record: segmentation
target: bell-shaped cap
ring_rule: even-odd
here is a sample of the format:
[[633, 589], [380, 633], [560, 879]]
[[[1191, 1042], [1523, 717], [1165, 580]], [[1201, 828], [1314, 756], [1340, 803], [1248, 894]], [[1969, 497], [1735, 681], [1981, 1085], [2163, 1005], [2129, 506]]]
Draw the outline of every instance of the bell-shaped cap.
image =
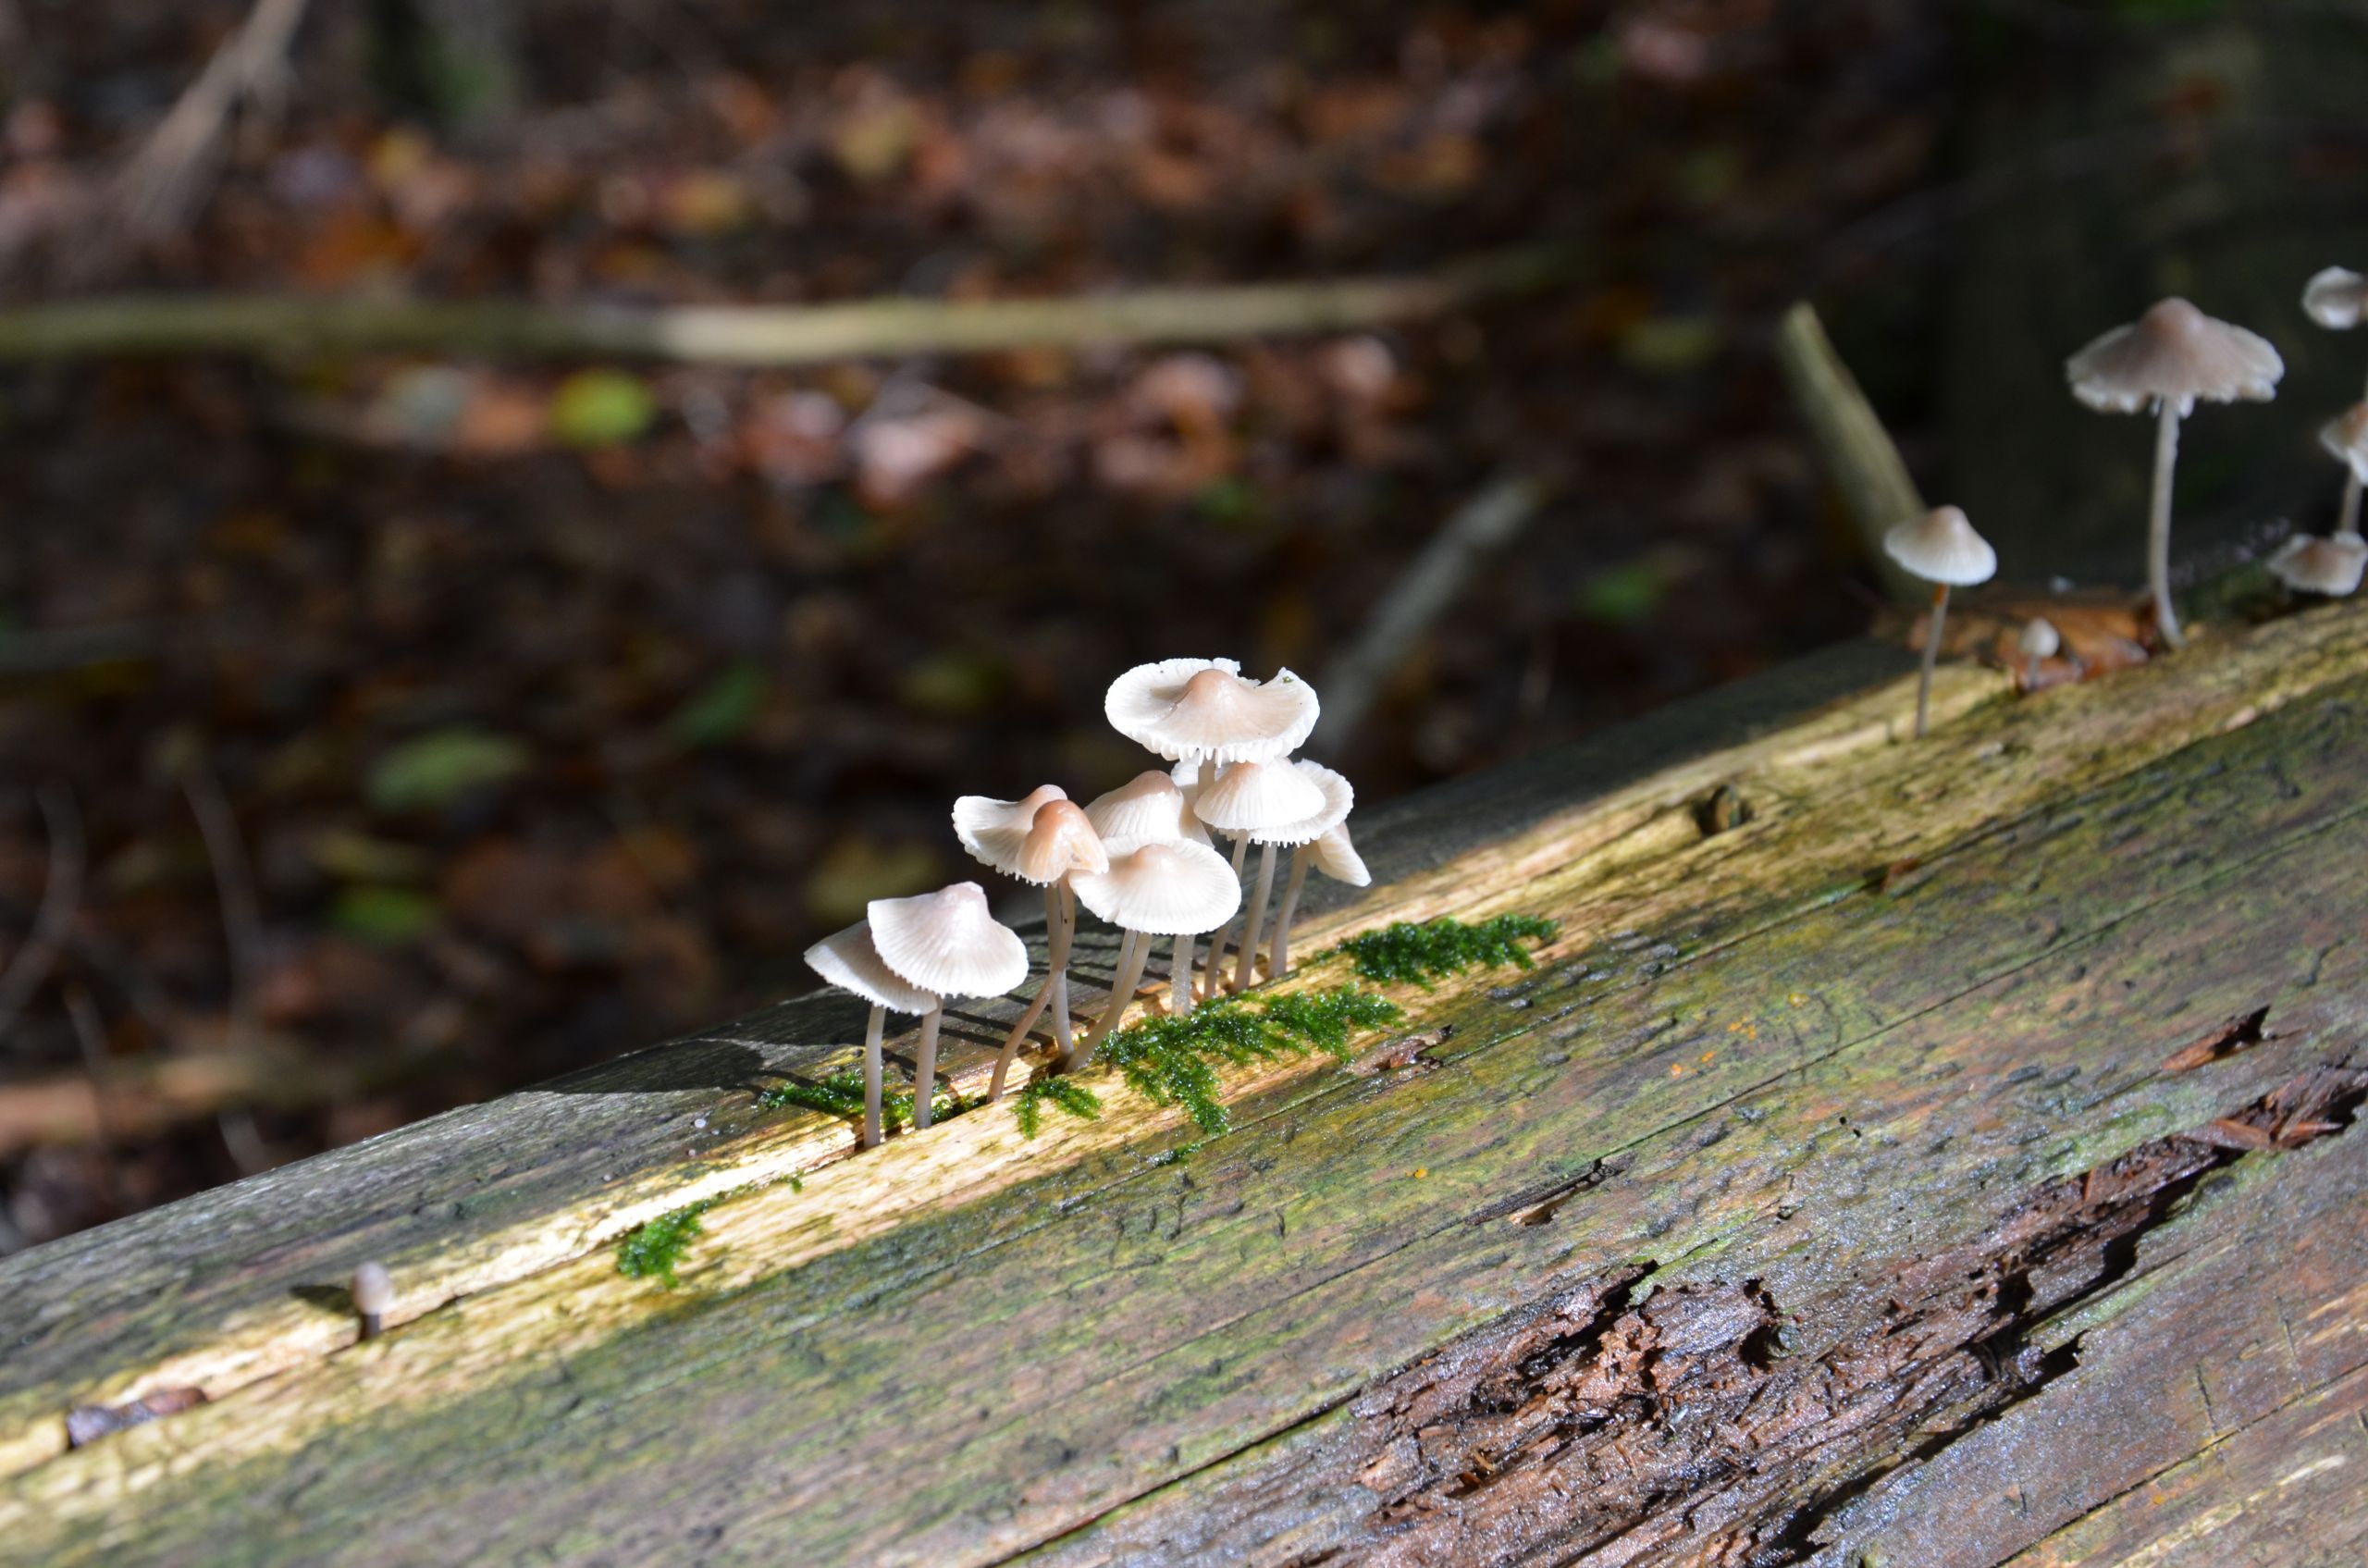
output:
[[2285, 366], [2276, 349], [2258, 334], [2209, 316], [2184, 299], [2169, 298], [2151, 306], [2136, 323], [2108, 331], [2066, 360], [2066, 377], [2073, 394], [2088, 406], [2104, 412], [2130, 413], [2162, 401], [2175, 404], [2183, 417], [2196, 401], [2265, 401], [2273, 397]]
[[996, 996], [1016, 988], [1026, 978], [1029, 963], [1026, 946], [1018, 934], [993, 920], [982, 887], [966, 881], [926, 895], [870, 901], [867, 912], [874, 945], [889, 969], [901, 980], [944, 997]]
[[2322, 426], [2319, 440], [2331, 456], [2347, 464], [2354, 475], [2364, 483], [2368, 483], [2368, 401], [2354, 405]]
[[925, 1014], [938, 1006], [939, 997], [928, 990], [906, 982], [889, 968], [876, 947], [869, 921], [857, 923], [808, 948], [804, 955], [805, 962], [825, 980], [873, 1004], [900, 1013]]
[[2034, 617], [2024, 624], [2017, 637], [2017, 648], [2022, 654], [2032, 659], [2053, 658], [2060, 649], [2062, 645], [2061, 634], [2054, 624], [2043, 617]]
[[1310, 851], [1314, 868], [1329, 877], [1352, 886], [1363, 887], [1369, 885], [1372, 880], [1366, 865], [1354, 847], [1346, 821], [1335, 825], [1313, 842]]
[[1106, 869], [1107, 862], [1103, 845], [1084, 809], [1067, 799], [1048, 803], [1039, 810], [1022, 844], [1010, 874], [1035, 885], [1045, 885], [1078, 871], [1099, 871]]
[[2315, 324], [2330, 329], [2349, 329], [2359, 326], [2368, 315], [2368, 280], [2356, 271], [2332, 265], [2311, 277], [2302, 294], [2302, 307]]
[[981, 796], [964, 796], [956, 800], [951, 818], [957, 840], [971, 856], [1001, 873], [1016, 876], [1021, 848], [1040, 809], [1050, 803], [1067, 799], [1060, 786], [1047, 784], [1017, 800], [1002, 800]]
[[1965, 587], [1986, 581], [1995, 574], [1997, 562], [1994, 549], [1974, 529], [1964, 512], [1954, 506], [1943, 506], [1890, 529], [1884, 537], [1884, 551], [1904, 569], [1923, 581]]
[[1205, 825], [1229, 835], [1255, 834], [1310, 818], [1323, 811], [1327, 804], [1322, 788], [1289, 761], [1240, 761], [1227, 766], [1202, 789], [1191, 809]]
[[350, 1289], [353, 1306], [358, 1313], [376, 1317], [381, 1317], [392, 1312], [395, 1303], [394, 1287], [390, 1273], [383, 1264], [376, 1261], [367, 1261], [357, 1266], [352, 1277]]
[[1217, 929], [1238, 912], [1241, 900], [1241, 888], [1227, 860], [1206, 846], [1178, 839], [1134, 843], [1120, 841], [1108, 844], [1110, 869], [1104, 873], [1076, 876], [1070, 883], [1080, 904], [1100, 919], [1123, 929], [1156, 935], [1194, 935]]
[[1221, 763], [1283, 757], [1298, 747], [1314, 729], [1320, 710], [1314, 690], [1287, 669], [1263, 683], [1242, 677], [1235, 661], [1178, 659], [1136, 667], [1114, 680], [1105, 697], [1105, 714], [1117, 732], [1170, 761], [1196, 757]]
[[2299, 536], [2288, 540], [2267, 562], [2268, 570], [2290, 589], [2331, 597], [2347, 597], [2358, 589], [2368, 562], [2368, 543], [2355, 534], [2339, 534], [2330, 537]]
[[1188, 792], [1168, 774], [1148, 769], [1124, 785], [1096, 797], [1084, 810], [1092, 826], [1104, 841], [1118, 839], [1131, 840], [1182, 839], [1205, 845], [1209, 834], [1190, 808]]
[[1323, 797], [1322, 809], [1307, 816], [1275, 827], [1251, 831], [1248, 835], [1254, 843], [1293, 846], [1313, 842], [1345, 820], [1355, 803], [1353, 788], [1342, 774], [1312, 761], [1299, 759], [1289, 767], [1316, 786]]

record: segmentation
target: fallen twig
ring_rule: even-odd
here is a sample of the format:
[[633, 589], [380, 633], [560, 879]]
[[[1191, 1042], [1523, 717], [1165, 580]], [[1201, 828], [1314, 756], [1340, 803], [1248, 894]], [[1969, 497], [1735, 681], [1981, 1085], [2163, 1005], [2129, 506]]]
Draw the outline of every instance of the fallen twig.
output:
[[1894, 563], [1882, 548], [1883, 534], [1894, 525], [1923, 515], [1927, 507], [1891, 438], [1846, 365], [1840, 360], [1813, 306], [1802, 301], [1785, 312], [1777, 332], [1777, 354], [1791, 393], [1807, 425], [1821, 461], [1866, 550], [1894, 600], [1909, 607], [1921, 604], [1930, 590]]
[[1068, 298], [938, 300], [890, 297], [808, 306], [709, 305], [643, 308], [265, 296], [126, 296], [62, 302], [0, 312], [0, 361], [207, 353], [307, 356], [366, 352], [420, 352], [512, 358], [637, 358], [720, 364], [782, 365], [864, 357], [988, 352], [1044, 345], [1212, 342], [1270, 335], [1334, 332], [1433, 315], [1484, 301], [1535, 292], [1569, 280], [1577, 263], [1572, 247], [1543, 245], [1472, 255], [1424, 275], [1319, 278], [1294, 282], [1144, 289]]
[[84, 867], [84, 844], [81, 822], [71, 794], [64, 785], [53, 784], [41, 789], [38, 798], [49, 835], [49, 859], [43, 898], [30, 931], [0, 975], [0, 1038], [5, 1038], [22, 1009], [47, 979], [75, 919], [80, 897]]
[[183, 225], [198, 204], [231, 116], [243, 102], [277, 97], [290, 45], [307, 7], [307, 0], [257, 0], [253, 9], [117, 174], [113, 186], [113, 208], [126, 233], [142, 241], [167, 235]]

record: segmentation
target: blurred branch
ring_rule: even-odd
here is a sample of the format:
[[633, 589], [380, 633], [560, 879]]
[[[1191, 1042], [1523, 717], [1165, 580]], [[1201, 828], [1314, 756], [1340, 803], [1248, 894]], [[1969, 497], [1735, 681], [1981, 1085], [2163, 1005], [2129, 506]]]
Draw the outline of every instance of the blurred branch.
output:
[[642, 358], [715, 364], [783, 365], [865, 357], [998, 351], [1031, 346], [1212, 342], [1269, 335], [1329, 333], [1437, 315], [1482, 302], [1539, 292], [1569, 281], [1578, 270], [1579, 253], [1568, 245], [1540, 245], [1475, 254], [1416, 276], [1337, 278], [1277, 283], [1145, 289], [1067, 298], [947, 301], [891, 297], [809, 306], [685, 306], [640, 308], [264, 296], [123, 296], [80, 300], [0, 311], [0, 361], [209, 353], [306, 356], [394, 352], [518, 358]]
[[1785, 312], [1777, 333], [1777, 354], [1792, 395], [1808, 426], [1812, 440], [1861, 542], [1892, 596], [1905, 605], [1918, 605], [1928, 590], [1893, 563], [1882, 548], [1882, 537], [1893, 525], [1921, 515], [1927, 508], [1897, 449], [1846, 365], [1840, 360], [1813, 306], [1801, 301]]
[[155, 239], [171, 233], [186, 224], [204, 188], [232, 114], [246, 101], [275, 102], [281, 91], [289, 47], [309, 0], [257, 0], [252, 11], [119, 172], [114, 186], [114, 204], [125, 229], [136, 240]]
[[1350, 742], [1382, 689], [1429, 628], [1490, 559], [1518, 537], [1550, 493], [1550, 486], [1533, 476], [1514, 475], [1498, 478], [1455, 510], [1375, 606], [1353, 642], [1326, 668], [1318, 686], [1324, 697], [1317, 732], [1335, 750]]
[[352, 1063], [318, 1061], [311, 1055], [283, 1043], [166, 1054], [142, 1060], [113, 1063], [103, 1080], [85, 1072], [0, 1083], [0, 1159], [40, 1145], [80, 1145], [105, 1139], [120, 1146], [234, 1107], [257, 1105], [290, 1110], [308, 1108], [368, 1090], [373, 1081], [395, 1076], [384, 1068], [369, 1074]]
[[61, 784], [45, 785], [38, 796], [48, 832], [49, 860], [43, 897], [29, 932], [0, 974], [0, 1038], [5, 1038], [18, 1014], [44, 982], [71, 928], [79, 907], [84, 870], [84, 841], [80, 819], [70, 792]]

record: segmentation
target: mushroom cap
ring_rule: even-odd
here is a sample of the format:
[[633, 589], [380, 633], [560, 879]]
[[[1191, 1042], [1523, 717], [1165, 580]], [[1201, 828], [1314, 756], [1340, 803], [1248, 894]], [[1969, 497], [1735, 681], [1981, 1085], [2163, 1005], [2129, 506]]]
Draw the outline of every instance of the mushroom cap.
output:
[[976, 883], [963, 881], [931, 894], [873, 900], [866, 907], [873, 941], [883, 962], [898, 978], [944, 997], [995, 996], [1018, 987], [1027, 976], [1029, 961], [1026, 946], [1018, 934], [993, 919], [984, 890]]
[[910, 984], [893, 972], [878, 952], [868, 920], [853, 925], [808, 947], [803, 960], [827, 982], [848, 991], [872, 1004], [899, 1013], [924, 1014], [938, 1006], [940, 998], [926, 989]]
[[2340, 534], [2330, 537], [2300, 536], [2288, 539], [2267, 562], [2268, 570], [2290, 589], [2332, 597], [2349, 596], [2360, 586], [2364, 568], [2368, 568], [2368, 543], [2356, 535]]
[[2066, 360], [2066, 377], [2073, 394], [2086, 405], [2103, 412], [2131, 413], [2156, 401], [2171, 401], [2184, 417], [2197, 401], [2270, 400], [2285, 366], [2276, 349], [2258, 334], [2209, 316], [2185, 300], [2173, 297], [2152, 305], [2137, 322], [2104, 333]]
[[1260, 845], [1298, 846], [1313, 842], [1346, 819], [1354, 804], [1354, 791], [1349, 781], [1338, 772], [1309, 760], [1298, 759], [1290, 764], [1292, 770], [1316, 785], [1324, 798], [1323, 808], [1306, 817], [1271, 828], [1250, 831], [1249, 837]]
[[369, 1260], [357, 1266], [351, 1279], [351, 1296], [355, 1311], [365, 1315], [382, 1316], [391, 1311], [395, 1301], [394, 1285], [389, 1272], [382, 1263]]
[[1285, 756], [1301, 743], [1314, 729], [1320, 709], [1314, 690], [1286, 668], [1264, 683], [1241, 677], [1236, 661], [1176, 659], [1136, 667], [1114, 680], [1105, 697], [1105, 714], [1118, 732], [1170, 761], [1200, 757], [1222, 763]]
[[1106, 857], [1100, 838], [1083, 808], [1065, 799], [1047, 803], [1037, 814], [1022, 844], [1010, 874], [1034, 885], [1047, 885], [1077, 871], [1099, 871], [1106, 869]]
[[1230, 836], [1257, 834], [1314, 817], [1324, 810], [1328, 803], [1321, 786], [1291, 763], [1278, 761], [1238, 761], [1225, 768], [1200, 794], [1191, 809], [1203, 823]]
[[1210, 847], [1188, 841], [1169, 839], [1141, 842], [1119, 841], [1109, 844], [1110, 865], [1107, 872], [1073, 877], [1071, 885], [1079, 902], [1097, 917], [1122, 929], [1157, 935], [1193, 935], [1213, 931], [1231, 919], [1241, 904], [1241, 887], [1227, 861]]
[[953, 804], [952, 821], [958, 841], [971, 856], [996, 871], [1016, 876], [1021, 848], [1040, 809], [1050, 803], [1067, 799], [1060, 786], [1048, 784], [1016, 800], [1002, 800], [981, 796], [962, 796]]
[[2036, 659], [2051, 658], [2058, 652], [2062, 645], [2060, 633], [2054, 623], [2043, 617], [2034, 617], [2023, 625], [2017, 639], [2017, 647], [2024, 655]]
[[1354, 848], [1346, 821], [1336, 824], [1314, 841], [1311, 849], [1314, 868], [1329, 877], [1352, 886], [1363, 887], [1369, 885], [1372, 879], [1364, 861]]
[[2339, 266], [2329, 266], [2310, 278], [2301, 297], [2304, 310], [2318, 326], [2333, 329], [2348, 329], [2357, 327], [2368, 314], [2368, 280], [2357, 272]]
[[1190, 793], [1166, 773], [1148, 769], [1125, 784], [1096, 797], [1085, 809], [1092, 825], [1104, 840], [1185, 839], [1205, 845], [1209, 834], [1190, 809]]
[[2354, 475], [2364, 483], [2368, 483], [2368, 401], [2355, 404], [2322, 426], [2319, 437], [2322, 446], [2336, 459], [2347, 464]]
[[1965, 512], [1955, 506], [1942, 506], [1918, 518], [1895, 525], [1886, 533], [1883, 543], [1886, 553], [1906, 571], [1924, 581], [1959, 586], [1972, 586], [1988, 580], [1995, 574], [1997, 562], [1994, 549], [1972, 526]]

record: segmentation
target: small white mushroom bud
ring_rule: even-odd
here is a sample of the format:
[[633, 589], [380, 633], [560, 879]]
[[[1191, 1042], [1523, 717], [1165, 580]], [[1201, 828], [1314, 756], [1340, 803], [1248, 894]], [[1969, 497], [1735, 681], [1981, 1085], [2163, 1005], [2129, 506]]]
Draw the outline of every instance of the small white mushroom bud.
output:
[[2024, 685], [2028, 690], [2037, 686], [2039, 666], [2041, 661], [2054, 657], [2061, 648], [2062, 639], [2057, 628], [2044, 617], [2034, 617], [2023, 626], [2017, 639], [2017, 648], [2027, 660]]
[[376, 1337], [382, 1331], [384, 1316], [392, 1311], [394, 1303], [394, 1288], [390, 1274], [384, 1265], [375, 1260], [359, 1265], [353, 1273], [351, 1283], [351, 1294], [354, 1308], [361, 1318], [361, 1339], [365, 1340]]

